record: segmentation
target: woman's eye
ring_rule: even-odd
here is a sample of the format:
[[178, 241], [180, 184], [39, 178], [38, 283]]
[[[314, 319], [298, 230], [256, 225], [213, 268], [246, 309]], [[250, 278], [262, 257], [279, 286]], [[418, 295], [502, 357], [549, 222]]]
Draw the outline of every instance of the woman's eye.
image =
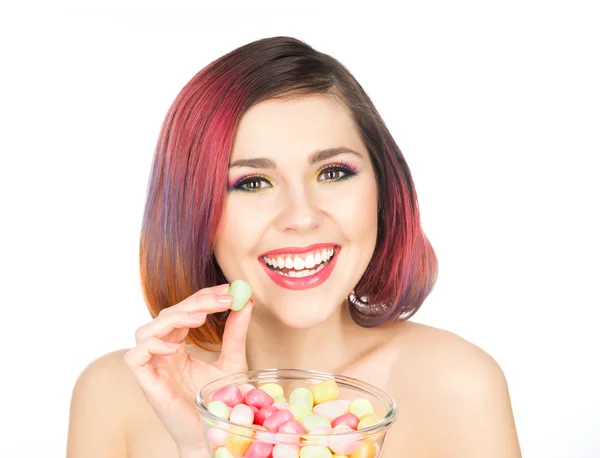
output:
[[255, 178], [250, 178], [243, 181], [236, 186], [236, 188], [248, 191], [255, 191], [266, 188], [271, 187], [270, 183], [266, 179], [261, 178], [253, 177]]
[[319, 177], [324, 177], [318, 181], [337, 181], [349, 177], [351, 173], [342, 168], [330, 168], [322, 171]]

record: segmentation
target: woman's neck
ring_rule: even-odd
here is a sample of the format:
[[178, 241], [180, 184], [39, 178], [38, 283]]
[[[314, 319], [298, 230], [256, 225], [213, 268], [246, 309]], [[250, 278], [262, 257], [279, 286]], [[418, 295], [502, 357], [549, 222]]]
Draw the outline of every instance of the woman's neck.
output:
[[306, 329], [298, 329], [285, 326], [268, 313], [257, 313], [256, 309], [247, 334], [247, 357], [249, 369], [289, 368], [333, 372], [337, 372], [352, 362], [355, 356], [360, 349], [359, 340], [354, 338], [361, 329], [351, 320], [344, 306], [338, 308], [336, 312], [320, 325]]

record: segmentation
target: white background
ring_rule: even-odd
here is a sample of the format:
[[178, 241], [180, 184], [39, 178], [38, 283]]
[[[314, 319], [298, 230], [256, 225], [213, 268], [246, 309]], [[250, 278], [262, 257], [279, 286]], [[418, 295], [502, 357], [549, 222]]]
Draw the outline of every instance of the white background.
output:
[[[437, 286], [414, 320], [453, 331], [488, 351], [502, 365], [509, 383], [523, 455], [532, 458], [600, 458], [599, 341], [595, 317], [599, 306], [598, 171], [600, 112], [600, 22], [592, 1], [400, 2], [395, 11], [371, 1], [359, 7], [342, 2], [300, 2], [285, 9], [263, 2], [264, 7], [190, 8], [195, 2], [145, 2], [146, 8], [115, 0], [98, 9], [79, 1], [50, 8], [21, 2], [20, 12], [5, 6], [0, 15], [1, 68], [0, 79], [1, 319], [0, 457], [64, 457], [71, 390], [80, 371], [96, 357], [132, 344], [135, 329], [149, 319], [138, 283], [138, 238], [151, 159], [160, 124], [176, 94], [197, 71], [226, 52], [255, 39], [277, 35], [292, 35], [341, 60], [367, 90], [393, 133], [413, 172], [421, 207], [423, 225], [438, 254], [441, 269]], [[165, 9], [166, 4], [189, 9]]]

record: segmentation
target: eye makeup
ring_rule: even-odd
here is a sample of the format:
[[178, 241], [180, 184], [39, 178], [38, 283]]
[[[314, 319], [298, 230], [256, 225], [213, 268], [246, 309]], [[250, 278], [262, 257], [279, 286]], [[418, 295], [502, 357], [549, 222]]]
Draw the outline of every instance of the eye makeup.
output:
[[[344, 161], [339, 161], [337, 162], [325, 165], [316, 172], [317, 180], [323, 182], [328, 182], [333, 183], [342, 181], [352, 177], [358, 173], [358, 169], [355, 166]], [[241, 176], [229, 182], [227, 187], [228, 191], [256, 192], [268, 188], [272, 187], [272, 183], [266, 176], [254, 173]], [[345, 174], [338, 178], [319, 180], [318, 178], [324, 173], [330, 173], [328, 172], [336, 173], [336, 172]], [[264, 186], [260, 185], [252, 188], [243, 187], [249, 184], [254, 184], [256, 183], [264, 183]]]

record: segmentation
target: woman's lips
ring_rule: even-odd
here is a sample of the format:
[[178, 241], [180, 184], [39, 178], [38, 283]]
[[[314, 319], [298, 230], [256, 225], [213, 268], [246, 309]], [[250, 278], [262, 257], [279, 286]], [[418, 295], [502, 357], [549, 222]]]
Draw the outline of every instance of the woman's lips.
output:
[[[325, 282], [330, 275], [337, 261], [338, 255], [342, 248], [338, 246], [334, 246], [334, 252], [332, 257], [324, 267], [311, 275], [303, 277], [290, 277], [274, 271], [265, 263], [261, 255], [259, 262], [269, 277], [278, 285], [284, 288], [292, 290], [302, 290], [316, 287]], [[319, 244], [322, 247], [333, 246], [330, 244]], [[309, 248], [313, 249], [319, 248], [315, 245]]]

